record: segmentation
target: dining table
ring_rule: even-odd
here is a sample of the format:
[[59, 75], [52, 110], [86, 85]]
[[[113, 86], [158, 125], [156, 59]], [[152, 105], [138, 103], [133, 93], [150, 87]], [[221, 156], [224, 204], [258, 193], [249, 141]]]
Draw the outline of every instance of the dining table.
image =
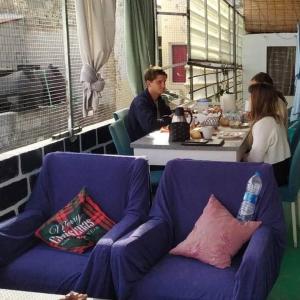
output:
[[[0, 299], [3, 300], [61, 300], [65, 298], [65, 296], [63, 295], [45, 293], [16, 290], [8, 289], [0, 289]], [[104, 299], [90, 297], [85, 298], [88, 300], [106, 300]]]
[[[219, 126], [215, 131], [212, 137], [212, 140], [205, 144], [174, 142], [169, 142], [169, 132], [166, 130], [161, 130], [155, 131], [131, 143], [130, 145], [134, 152], [134, 156], [142, 156], [146, 157], [150, 165], [154, 165], [164, 166], [169, 161], [173, 159], [182, 158], [187, 159], [185, 158], [200, 160], [221, 161], [236, 162], [240, 161], [245, 153], [248, 149], [247, 136], [250, 128], [232, 128]], [[216, 143], [221, 140], [225, 141], [222, 143]]]

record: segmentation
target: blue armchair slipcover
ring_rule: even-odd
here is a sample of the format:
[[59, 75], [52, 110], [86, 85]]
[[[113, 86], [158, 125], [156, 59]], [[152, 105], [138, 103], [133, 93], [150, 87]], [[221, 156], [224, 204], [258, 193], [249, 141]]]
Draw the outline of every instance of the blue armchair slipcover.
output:
[[[0, 224], [0, 288], [14, 289], [32, 291], [65, 294], [72, 290], [85, 293], [92, 297], [110, 298], [114, 296], [110, 263], [111, 247], [114, 242], [122, 236], [135, 228], [144, 221], [147, 216], [150, 202], [148, 185], [149, 179], [148, 166], [146, 160], [142, 158], [76, 153], [61, 153], [57, 152], [46, 155], [37, 183], [24, 212], [17, 216]], [[83, 186], [87, 186], [87, 191], [106, 213], [111, 218], [117, 223], [110, 231], [105, 234], [91, 250], [83, 254], [77, 254], [52, 248], [34, 237], [35, 230], [44, 222], [67, 204], [80, 190]]]
[[[167, 300], [180, 299], [205, 299], [209, 300], [220, 299], [260, 300], [266, 298], [278, 275], [285, 242], [285, 228], [281, 203], [278, 198], [278, 190], [273, 173], [272, 166], [267, 164], [249, 163], [214, 162], [186, 160], [173, 160], [167, 164], [151, 210], [149, 220], [130, 233], [125, 236], [113, 245], [111, 261], [115, 287], [119, 299]], [[193, 227], [195, 222], [200, 216], [212, 193], [221, 201], [234, 216], [237, 214], [244, 194], [247, 181], [257, 170], [261, 173], [263, 185], [260, 198], [256, 208], [255, 219], [263, 222], [250, 240], [233, 259], [231, 267], [220, 269], [191, 258], [169, 255], [168, 251], [180, 242], [184, 240]]]

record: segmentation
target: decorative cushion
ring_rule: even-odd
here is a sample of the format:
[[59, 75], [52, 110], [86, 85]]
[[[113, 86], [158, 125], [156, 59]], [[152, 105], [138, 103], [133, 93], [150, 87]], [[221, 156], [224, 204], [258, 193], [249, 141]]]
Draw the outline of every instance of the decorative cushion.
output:
[[115, 222], [110, 219], [101, 209], [88, 194], [84, 187], [70, 202], [36, 230], [35, 235], [51, 246], [57, 248], [77, 253], [82, 253], [90, 247], [94, 246], [97, 242], [106, 232], [112, 228]]
[[170, 251], [171, 254], [184, 256], [194, 258], [222, 269], [231, 266], [231, 258], [235, 255], [245, 242], [249, 240], [251, 236], [261, 223], [260, 221], [255, 221], [241, 222], [232, 216], [228, 210], [222, 205], [214, 195], [211, 195], [209, 200], [202, 214], [196, 222], [194, 228], [184, 241], [180, 243]]

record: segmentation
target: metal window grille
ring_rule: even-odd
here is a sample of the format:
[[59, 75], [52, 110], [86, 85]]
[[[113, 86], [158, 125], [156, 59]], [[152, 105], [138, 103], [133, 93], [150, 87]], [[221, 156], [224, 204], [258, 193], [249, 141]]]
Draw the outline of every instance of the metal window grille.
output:
[[[236, 89], [238, 102], [242, 100], [242, 69], [235, 70], [234, 65], [241, 69], [242, 55], [242, 36], [244, 33], [243, 24], [243, 18], [240, 14], [236, 14], [236, 45], [234, 45], [233, 38], [234, 21], [232, 4], [222, 0], [192, 0], [162, 1], [157, 0], [157, 30], [158, 56], [157, 60], [168, 73], [167, 88], [184, 98], [190, 99], [209, 98], [215, 102], [219, 101], [220, 94], [225, 90], [233, 93], [236, 79]], [[188, 48], [188, 53], [187, 58], [174, 58], [173, 51], [174, 47], [185, 44]], [[181, 68], [184, 66], [186, 73], [186, 80], [184, 83], [174, 82], [174, 69]]]
[[[227, 2], [223, 0], [189, 0], [190, 20], [190, 28], [191, 60], [202, 61], [226, 64], [234, 64], [234, 38], [233, 25], [234, 20], [233, 16], [234, 12], [234, 8]], [[237, 53], [237, 63], [241, 65], [241, 39], [243, 32], [243, 17], [239, 14], [236, 13]]]
[[[102, 121], [110, 119], [114, 110], [128, 106], [132, 98], [128, 83], [126, 72], [124, 51], [123, 0], [117, 0], [115, 48], [108, 62], [104, 67], [101, 75], [107, 82], [100, 98], [98, 111], [92, 116], [86, 118], [82, 118], [82, 88], [79, 79], [82, 64], [79, 52], [75, 13], [75, 0], [20, 0], [12, 1], [0, 0], [0, 153], [52, 137], [55, 134], [68, 131], [68, 120], [70, 112], [69, 100], [72, 104], [72, 127], [82, 127]], [[64, 36], [64, 4], [67, 8], [67, 23], [69, 34], [70, 78], [70, 90], [71, 98], [67, 100], [66, 71], [66, 63], [65, 59], [66, 43]]]

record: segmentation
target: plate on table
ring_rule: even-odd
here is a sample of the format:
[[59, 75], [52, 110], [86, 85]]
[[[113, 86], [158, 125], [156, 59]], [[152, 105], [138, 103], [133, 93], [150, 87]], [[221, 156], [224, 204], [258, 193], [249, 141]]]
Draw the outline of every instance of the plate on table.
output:
[[218, 133], [218, 137], [223, 139], [230, 140], [238, 139], [243, 138], [244, 134], [243, 132], [235, 132], [227, 131], [223, 131]]
[[200, 145], [204, 145], [208, 143], [210, 141], [207, 139], [189, 139], [191, 140], [187, 140], [182, 143], [184, 145], [189, 145], [193, 146], [196, 145], [194, 146]]
[[250, 126], [250, 124], [248, 123], [242, 123], [240, 126], [240, 128], [249, 128]]
[[186, 141], [182, 143], [182, 145], [191, 146], [199, 146], [203, 145], [208, 146], [222, 146], [224, 143], [224, 139], [216, 138], [214, 138], [209, 140], [205, 139], [196, 139], [186, 140]]

